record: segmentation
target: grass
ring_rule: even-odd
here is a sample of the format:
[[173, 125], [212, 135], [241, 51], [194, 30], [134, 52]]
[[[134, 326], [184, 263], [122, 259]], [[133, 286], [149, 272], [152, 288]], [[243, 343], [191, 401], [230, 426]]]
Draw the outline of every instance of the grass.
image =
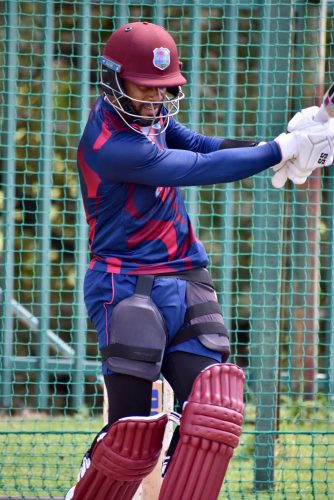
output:
[[[334, 489], [334, 429], [330, 423], [334, 420], [319, 418], [319, 413], [314, 412], [314, 419], [306, 415], [296, 415], [294, 411], [291, 415], [285, 413], [275, 443], [275, 482], [272, 491], [254, 491], [254, 458], [256, 449], [254, 427], [251, 417], [245, 427], [240, 444], [236, 451], [229, 468], [220, 499], [241, 500], [287, 500], [323, 500], [333, 498], [332, 493]], [[11, 497], [63, 497], [68, 488], [74, 484], [81, 458], [95, 435], [102, 425], [102, 420], [89, 418], [83, 415], [79, 418], [52, 418], [45, 416], [28, 415], [25, 419], [19, 418], [0, 418], [0, 496]], [[264, 477], [271, 472], [269, 463], [256, 462], [259, 468], [262, 464]], [[247, 418], [252, 416], [250, 411]]]
[[[245, 431], [241, 445], [237, 450], [230, 466], [220, 499], [251, 500], [267, 500], [271, 499], [280, 500], [286, 499], [297, 500], [323, 500], [332, 498], [332, 491], [334, 487], [334, 433], [329, 433], [325, 431], [312, 432], [300, 431], [285, 431], [277, 435], [275, 447], [275, 458], [274, 483], [271, 491], [254, 491], [254, 453], [249, 453], [250, 443], [255, 441], [255, 433]], [[259, 469], [260, 479], [270, 478], [272, 470], [269, 463]]]
[[17, 419], [5, 420], [0, 420], [0, 496], [26, 496], [35, 497], [42, 496], [47, 497], [62, 496], [75, 482], [82, 456], [89, 446], [95, 435], [102, 426], [102, 419], [67, 419], [55, 418], [51, 419], [44, 417], [21, 420]]

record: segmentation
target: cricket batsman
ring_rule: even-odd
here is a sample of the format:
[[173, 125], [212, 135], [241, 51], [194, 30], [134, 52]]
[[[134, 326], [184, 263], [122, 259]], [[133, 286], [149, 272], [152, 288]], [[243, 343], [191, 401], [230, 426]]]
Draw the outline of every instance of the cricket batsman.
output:
[[78, 148], [77, 161], [82, 194], [89, 230], [89, 244], [92, 257], [85, 277], [84, 294], [89, 317], [96, 328], [109, 404], [109, 422], [96, 437], [83, 459], [77, 483], [67, 492], [66, 500], [131, 500], [144, 477], [152, 471], [160, 455], [167, 414], [150, 417], [152, 383], [162, 374], [172, 387], [182, 411], [179, 427], [175, 430], [165, 461], [165, 472], [159, 500], [217, 500], [229, 463], [242, 432], [244, 374], [238, 366], [227, 362], [230, 352], [229, 337], [208, 269], [208, 257], [204, 247], [195, 235], [182, 197], [181, 188], [237, 181], [273, 167], [278, 177], [283, 168], [284, 178], [302, 184], [314, 169], [333, 162], [334, 135], [329, 122], [317, 123], [313, 118], [314, 110], [296, 118], [293, 133], [284, 133], [268, 143], [206, 136], [191, 131], [176, 120], [186, 81], [182, 73], [176, 45], [170, 34], [161, 27], [147, 22], [134, 22], [122, 26], [110, 36], [99, 59], [101, 93], [92, 108]]

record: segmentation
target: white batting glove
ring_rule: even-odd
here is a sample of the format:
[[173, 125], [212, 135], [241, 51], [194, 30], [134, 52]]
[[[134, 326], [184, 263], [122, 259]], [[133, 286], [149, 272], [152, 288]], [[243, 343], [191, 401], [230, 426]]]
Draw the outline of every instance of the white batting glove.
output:
[[311, 106], [311, 107], [303, 109], [295, 114], [289, 122], [287, 128], [288, 131], [291, 132], [304, 129], [308, 127], [317, 124], [314, 118], [319, 110], [319, 106]]
[[[312, 107], [305, 108], [295, 114], [289, 122], [287, 126], [288, 133], [293, 131], [302, 130], [305, 128], [315, 125], [317, 123], [313, 120], [319, 110], [319, 106], [310, 106]], [[282, 160], [280, 163], [273, 167], [274, 171], [278, 171], [278, 170], [287, 166], [287, 161]], [[281, 177], [283, 181], [284, 176], [282, 171]], [[278, 178], [276, 175], [277, 181], [278, 183]]]
[[320, 166], [327, 166], [332, 164], [334, 152], [334, 134], [328, 121], [324, 123], [317, 123], [300, 131], [296, 131], [278, 136], [275, 140], [279, 144], [282, 154], [282, 161], [298, 159], [301, 167], [307, 170], [311, 168], [316, 168]]
[[[278, 188], [282, 188], [285, 184], [288, 178], [295, 184], [300, 185], [305, 183], [307, 179], [312, 173], [314, 169], [305, 170], [300, 168], [296, 160], [289, 160], [284, 163], [283, 167], [276, 171], [275, 175], [271, 179], [273, 187]], [[276, 165], [273, 169], [275, 170]]]
[[[272, 179], [272, 183], [274, 187], [283, 187], [283, 186], [288, 177], [296, 184], [301, 184], [305, 182], [307, 178], [315, 168], [323, 166], [328, 166], [333, 163], [334, 147], [334, 134], [329, 123], [316, 123], [311, 126], [303, 128], [301, 131], [295, 131], [288, 134], [282, 134], [274, 140], [279, 144], [282, 154], [282, 161], [277, 165], [272, 168], [277, 172]], [[284, 163], [291, 159], [288, 165]]]
[[328, 125], [334, 134], [334, 118], [330, 118], [322, 120], [315, 120], [316, 115], [318, 115], [319, 107], [317, 106], [311, 106], [313, 107], [306, 108], [299, 112], [295, 114], [288, 124], [287, 128], [288, 132], [301, 131], [308, 128], [320, 123]]

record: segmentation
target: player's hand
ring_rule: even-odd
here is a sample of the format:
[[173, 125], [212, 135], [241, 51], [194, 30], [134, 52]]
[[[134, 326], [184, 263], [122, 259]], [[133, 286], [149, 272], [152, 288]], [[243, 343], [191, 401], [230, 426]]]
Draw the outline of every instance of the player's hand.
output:
[[272, 179], [272, 183], [274, 187], [282, 187], [288, 178], [297, 184], [301, 184], [305, 182], [307, 178], [315, 168], [331, 165], [333, 163], [334, 147], [334, 134], [330, 122], [323, 123], [316, 123], [300, 131], [296, 131], [278, 136], [275, 140], [279, 145], [282, 153], [282, 161], [273, 168], [276, 172]]
[[311, 107], [303, 109], [295, 114], [289, 122], [287, 128], [288, 131], [291, 132], [304, 129], [311, 126], [316, 124], [316, 121], [313, 119], [319, 110], [319, 106], [311, 106]]
[[278, 188], [282, 188], [285, 184], [289, 178], [294, 184], [300, 185], [305, 183], [307, 179], [312, 173], [314, 170], [313, 168], [308, 170], [301, 168], [300, 167], [297, 160], [287, 160], [283, 165], [279, 164], [280, 168], [278, 170], [276, 165], [273, 168], [276, 172], [271, 180], [273, 187]]
[[296, 131], [286, 134], [280, 134], [275, 140], [280, 147], [282, 155], [282, 161], [298, 159], [300, 164], [300, 168], [307, 170], [311, 168], [316, 168], [320, 166], [327, 166], [333, 163], [334, 149], [334, 134], [329, 123], [317, 123], [300, 131]]
[[[301, 131], [315, 125], [320, 122], [314, 119], [319, 110], [319, 106], [311, 106], [313, 107], [306, 108], [301, 111], [295, 114], [288, 124], [287, 128], [288, 132]], [[334, 134], [334, 118], [329, 118], [327, 122], [321, 122], [324, 124], [328, 125]]]

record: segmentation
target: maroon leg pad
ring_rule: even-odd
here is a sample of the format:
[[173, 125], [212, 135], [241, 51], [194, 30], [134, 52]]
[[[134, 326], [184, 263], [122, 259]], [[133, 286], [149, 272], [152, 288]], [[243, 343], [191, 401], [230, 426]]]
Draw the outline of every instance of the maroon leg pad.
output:
[[238, 366], [231, 364], [217, 364], [209, 367], [200, 373], [194, 382], [191, 393], [185, 405], [181, 419], [180, 430], [180, 439], [170, 463], [160, 491], [159, 500], [217, 500], [234, 448], [238, 446], [242, 428], [244, 405], [243, 401], [244, 373]]
[[132, 499], [142, 480], [152, 471], [158, 460], [161, 451], [163, 437], [167, 420], [167, 414], [160, 414], [153, 417], [138, 417], [121, 419], [112, 425], [105, 436], [95, 445], [92, 454], [91, 464], [75, 487], [72, 498], [76, 500], [128, 500]]

